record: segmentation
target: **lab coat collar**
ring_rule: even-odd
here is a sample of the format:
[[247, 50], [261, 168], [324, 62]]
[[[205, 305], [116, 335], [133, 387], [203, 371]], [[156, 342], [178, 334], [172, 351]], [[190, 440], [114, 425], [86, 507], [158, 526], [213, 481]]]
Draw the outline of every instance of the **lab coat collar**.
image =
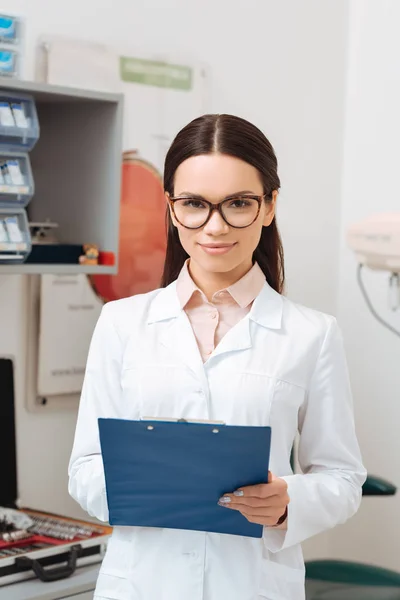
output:
[[165, 288], [162, 288], [158, 293], [150, 305], [147, 323], [149, 324], [163, 321], [178, 317], [182, 311], [176, 291], [176, 280]]
[[[270, 329], [280, 329], [282, 324], [283, 302], [282, 296], [270, 287], [268, 283], [265, 283], [260, 293], [254, 301], [248, 317], [257, 324]], [[176, 291], [176, 281], [165, 288], [161, 289], [151, 304], [147, 321], [149, 324], [176, 318], [183, 312]]]
[[277, 292], [265, 281], [264, 287], [254, 301], [248, 317], [257, 324], [270, 329], [280, 329], [282, 325], [283, 303], [283, 297]]
[[[161, 290], [151, 304], [149, 314], [148, 323], [154, 324], [164, 322], [166, 327], [159, 338], [161, 344], [168, 348], [169, 352], [194, 372], [202, 386], [202, 390], [209, 390], [203, 362], [190, 322], [185, 312], [181, 307], [176, 290], [176, 286], [174, 282], [165, 289]], [[282, 311], [282, 297], [271, 289], [266, 283], [260, 293], [255, 300], [248, 315], [227, 332], [221, 341], [214, 350], [205, 364], [212, 362], [223, 354], [244, 350], [252, 348], [251, 321], [262, 327], [277, 329], [281, 327]]]

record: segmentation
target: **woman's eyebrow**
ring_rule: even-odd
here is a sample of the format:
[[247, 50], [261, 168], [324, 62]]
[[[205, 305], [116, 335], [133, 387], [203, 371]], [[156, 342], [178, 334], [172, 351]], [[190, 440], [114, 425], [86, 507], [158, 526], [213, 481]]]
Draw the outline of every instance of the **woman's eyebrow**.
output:
[[[231, 193], [224, 197], [224, 199], [227, 199], [247, 194], [253, 195], [257, 195], [254, 191], [248, 190], [241, 190], [243, 191], [239, 191], [232, 193]], [[175, 197], [187, 197], [194, 198], [205, 199], [204, 196], [188, 191], [182, 191]]]

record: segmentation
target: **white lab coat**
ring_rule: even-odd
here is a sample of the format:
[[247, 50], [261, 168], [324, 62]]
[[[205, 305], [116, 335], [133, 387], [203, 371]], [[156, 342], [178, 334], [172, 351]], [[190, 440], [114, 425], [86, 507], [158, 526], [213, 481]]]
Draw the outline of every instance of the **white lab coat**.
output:
[[[174, 283], [164, 289], [106, 304], [96, 327], [90, 348], [69, 472], [69, 492], [89, 514], [103, 521], [108, 519], [105, 483], [97, 426], [98, 417], [133, 419], [152, 417], [221, 420], [230, 425], [272, 426], [270, 470], [287, 481], [290, 499], [287, 531], [265, 527], [262, 539], [176, 530], [118, 527], [114, 529], [100, 572], [95, 597], [117, 600], [301, 600], [304, 596], [304, 565], [300, 542], [345, 521], [358, 510], [365, 474], [354, 429], [351, 393], [340, 331], [334, 318], [292, 303], [266, 284], [254, 302], [249, 314], [227, 333], [208, 360], [203, 364], [188, 318], [180, 307]], [[303, 474], [293, 474], [290, 465], [291, 449], [298, 429], [300, 433], [298, 457]]]

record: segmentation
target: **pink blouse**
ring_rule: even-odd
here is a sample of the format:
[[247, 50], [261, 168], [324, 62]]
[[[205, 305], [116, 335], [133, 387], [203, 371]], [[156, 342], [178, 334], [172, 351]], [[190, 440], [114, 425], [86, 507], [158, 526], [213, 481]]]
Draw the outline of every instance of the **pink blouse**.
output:
[[205, 362], [226, 333], [235, 325], [250, 311], [252, 303], [261, 291], [265, 283], [265, 276], [258, 264], [254, 264], [250, 271], [237, 282], [225, 289], [219, 291], [214, 294], [210, 303], [204, 294], [196, 285], [190, 276], [187, 260], [177, 280], [177, 293], [181, 307], [185, 310], [190, 322], [204, 363]]

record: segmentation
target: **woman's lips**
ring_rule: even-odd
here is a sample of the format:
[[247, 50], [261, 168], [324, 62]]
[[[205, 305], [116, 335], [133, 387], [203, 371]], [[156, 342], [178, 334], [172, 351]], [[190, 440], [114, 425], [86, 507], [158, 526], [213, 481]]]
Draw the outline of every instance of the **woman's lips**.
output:
[[235, 243], [231, 243], [229, 244], [199, 244], [204, 251], [208, 254], [213, 255], [222, 255], [227, 253], [237, 244]]

